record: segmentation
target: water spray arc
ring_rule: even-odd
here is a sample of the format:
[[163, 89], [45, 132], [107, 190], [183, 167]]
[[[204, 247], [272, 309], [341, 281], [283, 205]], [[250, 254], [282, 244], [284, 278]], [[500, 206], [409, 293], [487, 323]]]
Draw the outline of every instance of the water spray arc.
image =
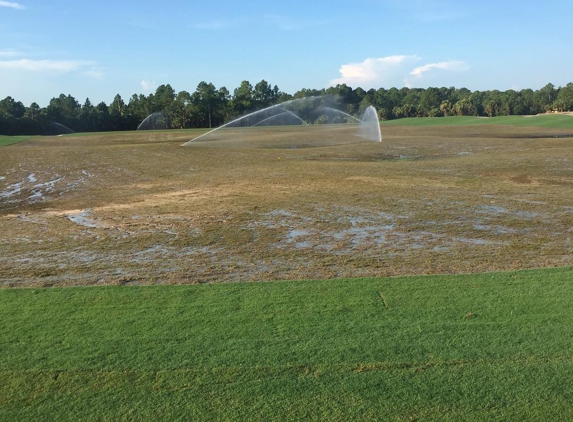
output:
[[71, 134], [76, 132], [73, 130], [59, 123], [55, 122], [51, 122], [48, 126], [48, 130], [49, 134], [59, 135], [64, 134]]
[[330, 114], [334, 114], [338, 116], [351, 119], [357, 123], [361, 123], [363, 121], [347, 113], [337, 109], [335, 109], [331, 107], [324, 106], [317, 109], [317, 112], [325, 112]]
[[205, 137], [215, 132], [223, 129], [229, 127], [243, 127], [240, 123], [244, 121], [248, 121], [249, 118], [268, 111], [275, 109], [282, 109], [286, 105], [297, 100], [293, 100], [283, 103], [279, 104], [268, 107], [262, 110], [255, 111], [244, 116], [240, 117], [225, 124], [209, 131], [181, 145], [181, 146], [185, 146], [189, 145], [193, 142]]
[[285, 111], [279, 114], [266, 118], [255, 124], [250, 127], [253, 127], [262, 125], [262, 123], [271, 121], [282, 116], [289, 115], [299, 120], [302, 125], [308, 125], [308, 123], [292, 112], [287, 110], [285, 110]]
[[170, 127], [169, 121], [167, 117], [162, 114], [164, 113], [156, 112], [146, 117], [138, 126], [136, 130], [156, 130], [169, 129]]
[[[242, 116], [186, 142], [181, 146], [187, 146], [194, 142], [208, 137], [214, 133], [229, 128], [237, 128], [244, 129], [259, 126], [308, 126], [312, 123], [318, 123], [322, 126], [335, 123], [350, 123], [350, 126], [344, 124], [347, 128], [357, 124], [360, 137], [372, 141], [381, 142], [381, 133], [376, 109], [371, 105], [366, 109], [361, 119], [356, 118], [348, 113], [323, 104], [338, 104], [340, 101], [339, 97], [327, 96], [312, 96], [291, 100], [262, 109]], [[235, 135], [239, 132], [234, 131]]]

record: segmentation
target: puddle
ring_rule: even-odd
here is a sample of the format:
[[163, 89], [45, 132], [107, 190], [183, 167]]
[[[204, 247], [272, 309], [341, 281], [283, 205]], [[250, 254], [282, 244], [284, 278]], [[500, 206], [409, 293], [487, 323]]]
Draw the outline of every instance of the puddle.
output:
[[488, 231], [492, 232], [496, 234], [514, 234], [518, 232], [517, 230], [503, 226], [494, 226], [478, 224], [476, 224], [472, 227], [477, 230]]
[[543, 201], [539, 201], [523, 199], [516, 199], [517, 202], [519, 202], [536, 205], [547, 205], [548, 203]]
[[297, 249], [303, 249], [312, 247], [311, 241], [302, 240], [304, 241], [298, 241], [299, 238], [311, 235], [310, 230], [304, 229], [291, 229], [286, 235], [286, 242], [293, 245]]
[[291, 212], [284, 210], [275, 210], [264, 214], [264, 216], [279, 217], [294, 217], [295, 215]]
[[515, 212], [515, 215], [524, 219], [530, 220], [535, 218], [540, 217], [540, 214], [535, 212], [523, 211], [519, 211]]
[[393, 224], [392, 225], [376, 226], [354, 227], [331, 234], [334, 239], [339, 240], [350, 239], [352, 246], [359, 246], [364, 244], [373, 243], [377, 246], [380, 246], [387, 243], [386, 233], [394, 228]]
[[469, 238], [461, 237], [455, 237], [451, 240], [455, 242], [467, 243], [473, 245], [496, 245], [503, 244], [503, 243], [491, 241], [490, 240], [482, 239]]
[[30, 202], [45, 201], [45, 198], [40, 190], [34, 190], [30, 196], [28, 198]]
[[160, 258], [165, 258], [169, 254], [169, 250], [165, 247], [161, 245], [157, 244], [138, 252], [133, 255], [133, 261], [141, 263], [144, 262], [153, 262]]
[[519, 211], [521, 210], [514, 211], [510, 211], [500, 206], [492, 205], [485, 205], [477, 207], [476, 213], [481, 214], [506, 214], [527, 220], [531, 220], [542, 216], [542, 214], [536, 212], [530, 211]]
[[287, 235], [287, 240], [292, 241], [293, 241], [297, 238], [302, 236], [306, 236], [310, 235], [310, 231], [305, 229], [292, 229]]
[[57, 178], [50, 180], [46, 182], [37, 184], [32, 187], [34, 189], [45, 189], [46, 192], [52, 192], [54, 189], [56, 183], [64, 179], [63, 177], [57, 177]]
[[477, 212], [480, 213], [491, 213], [491, 212], [495, 213], [499, 213], [504, 214], [509, 212], [504, 208], [499, 206], [491, 205], [482, 205], [484, 206], [479, 206]]
[[39, 224], [47, 224], [46, 222], [37, 218], [33, 218], [26, 216], [28, 215], [21, 214], [19, 216], [18, 214], [18, 219], [22, 221], [34, 223]]
[[89, 208], [81, 212], [73, 214], [68, 214], [67, 217], [69, 220], [78, 225], [91, 228], [98, 228], [102, 226], [95, 221], [89, 217], [93, 211]]
[[22, 183], [14, 183], [16, 184], [8, 185], [6, 190], [0, 192], [0, 198], [7, 198], [17, 194], [21, 192]]

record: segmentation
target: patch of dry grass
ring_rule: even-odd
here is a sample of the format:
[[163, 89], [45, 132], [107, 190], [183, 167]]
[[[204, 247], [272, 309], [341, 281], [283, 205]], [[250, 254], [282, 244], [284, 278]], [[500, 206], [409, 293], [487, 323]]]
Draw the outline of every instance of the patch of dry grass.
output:
[[180, 283], [476, 272], [573, 264], [571, 252], [573, 157], [569, 139], [559, 130], [494, 126], [406, 127], [384, 126], [383, 144], [363, 142], [353, 136], [353, 128], [298, 128], [293, 131], [259, 128], [234, 139], [202, 142], [181, 149], [180, 144], [197, 134], [183, 131], [118, 133], [83, 136], [35, 138], [3, 149], [0, 160], [0, 282], [3, 286]]

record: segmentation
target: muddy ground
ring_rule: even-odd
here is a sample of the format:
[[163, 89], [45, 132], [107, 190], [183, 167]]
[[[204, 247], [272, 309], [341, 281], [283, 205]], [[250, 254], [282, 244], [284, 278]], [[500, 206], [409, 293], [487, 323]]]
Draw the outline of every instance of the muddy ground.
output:
[[286, 129], [260, 128], [255, 131], [200, 142], [184, 148], [179, 145], [197, 134], [183, 131], [115, 133], [36, 138], [0, 149], [0, 287], [79, 285], [191, 283], [476, 272], [550, 266], [573, 265], [573, 136], [563, 130], [493, 126], [411, 128], [394, 126], [383, 128], [383, 143], [366, 142], [356, 137], [354, 127], [342, 127]]

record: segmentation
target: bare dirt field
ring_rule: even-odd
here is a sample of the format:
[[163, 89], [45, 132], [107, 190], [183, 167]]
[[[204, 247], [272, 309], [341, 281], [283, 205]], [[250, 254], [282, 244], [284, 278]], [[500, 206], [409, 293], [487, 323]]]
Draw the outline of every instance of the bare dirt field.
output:
[[183, 131], [118, 133], [36, 138], [0, 149], [0, 286], [40, 286], [187, 283], [477, 272], [551, 266], [573, 265], [573, 134], [564, 130], [480, 125], [431, 127], [383, 127], [383, 143], [365, 142], [354, 136], [353, 129], [343, 127], [286, 129], [264, 128], [224, 140], [199, 142], [184, 148], [179, 145], [198, 134]]

